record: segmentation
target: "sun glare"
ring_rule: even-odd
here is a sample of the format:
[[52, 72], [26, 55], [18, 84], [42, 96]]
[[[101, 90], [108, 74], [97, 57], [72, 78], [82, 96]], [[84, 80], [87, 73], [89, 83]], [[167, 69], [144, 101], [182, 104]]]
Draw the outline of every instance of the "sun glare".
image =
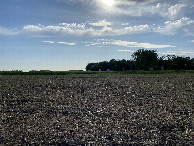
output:
[[114, 5], [115, 1], [116, 0], [101, 0], [104, 5], [111, 7]]

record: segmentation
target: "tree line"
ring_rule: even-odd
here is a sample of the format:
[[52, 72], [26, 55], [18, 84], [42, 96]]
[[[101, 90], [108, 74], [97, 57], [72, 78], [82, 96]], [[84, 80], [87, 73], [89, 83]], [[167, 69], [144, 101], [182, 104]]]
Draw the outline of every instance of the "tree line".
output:
[[124, 60], [126, 59], [118, 60], [112, 59], [109, 61], [105, 61], [94, 63], [88, 63], [88, 65], [86, 67], [86, 71], [119, 71], [138, 70], [194, 70], [194, 58], [187, 57], [183, 57], [172, 55], [167, 55], [160, 57], [158, 57], [158, 55], [156, 52], [156, 50], [148, 50], [140, 49], [138, 50], [132, 54], [132, 59], [130, 60]]

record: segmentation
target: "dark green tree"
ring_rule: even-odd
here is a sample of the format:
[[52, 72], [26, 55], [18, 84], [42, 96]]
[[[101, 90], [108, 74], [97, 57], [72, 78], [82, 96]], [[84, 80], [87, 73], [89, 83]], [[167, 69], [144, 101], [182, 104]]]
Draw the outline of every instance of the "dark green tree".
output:
[[118, 67], [117, 60], [113, 59], [112, 58], [109, 62], [109, 66], [110, 68], [109, 69], [113, 71], [117, 71], [118, 69]]
[[194, 70], [194, 58], [192, 58], [191, 61], [191, 69]]
[[160, 69], [171, 70], [194, 70], [194, 58], [190, 59], [190, 57], [180, 57], [173, 55], [168, 55], [160, 57], [159, 58], [155, 50], [147, 50], [141, 49], [139, 50], [138, 50], [132, 54], [133, 60], [124, 60], [126, 59], [118, 60], [112, 59], [109, 61], [104, 61], [97, 63], [90, 63], [86, 66], [86, 70], [89, 71], [97, 71], [101, 70], [102, 71], [106, 71], [109, 69], [113, 71], [119, 71], [138, 70], [149, 70], [149, 68], [152, 68], [156, 70], [162, 70]]
[[121, 71], [124, 70], [122, 71], [127, 70], [127, 61], [125, 59], [121, 59], [123, 60], [118, 61], [119, 70]]
[[188, 70], [192, 69], [192, 59], [191, 61], [189, 57], [175, 57], [177, 58], [173, 58], [172, 63], [172, 69], [175, 70]]
[[109, 62], [107, 61], [102, 61], [104, 62], [99, 62], [99, 69], [101, 69], [101, 71], [107, 71], [108, 68], [109, 70]]
[[86, 71], [90, 71], [88, 70], [93, 71], [99, 71], [99, 63], [89, 63], [86, 67]]
[[158, 56], [155, 50], [148, 50], [140, 49], [138, 50], [132, 54], [132, 56], [135, 62], [135, 64], [137, 68], [137, 69], [144, 70], [149, 70], [149, 68], [153, 68], [157, 65], [158, 57]]

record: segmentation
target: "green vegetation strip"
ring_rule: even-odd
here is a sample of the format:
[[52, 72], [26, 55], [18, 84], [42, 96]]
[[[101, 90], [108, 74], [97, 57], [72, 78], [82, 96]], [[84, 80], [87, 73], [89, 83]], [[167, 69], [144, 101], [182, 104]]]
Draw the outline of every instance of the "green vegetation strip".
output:
[[161, 74], [182, 73], [180, 74], [188, 73], [192, 73], [193, 75], [194, 71], [194, 70], [176, 70], [178, 71], [173, 70], [157, 71], [143, 71], [137, 70], [139, 71], [81, 71], [83, 72], [79, 71], [59, 71], [43, 72], [11, 72], [7, 71], [3, 72], [0, 72], [0, 75], [62, 75], [79, 74]]

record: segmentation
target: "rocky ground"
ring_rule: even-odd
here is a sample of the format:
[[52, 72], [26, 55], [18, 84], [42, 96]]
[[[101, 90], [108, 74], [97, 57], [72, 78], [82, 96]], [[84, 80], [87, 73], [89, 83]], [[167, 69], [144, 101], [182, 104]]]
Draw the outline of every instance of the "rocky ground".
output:
[[16, 145], [21, 144], [26, 145], [31, 144], [54, 145], [120, 145], [176, 145], [194, 145], [193, 139], [194, 135], [194, 74], [174, 74], [152, 75], [121, 75], [100, 74], [96, 75], [75, 75], [53, 76], [0, 76], [0, 145]]

